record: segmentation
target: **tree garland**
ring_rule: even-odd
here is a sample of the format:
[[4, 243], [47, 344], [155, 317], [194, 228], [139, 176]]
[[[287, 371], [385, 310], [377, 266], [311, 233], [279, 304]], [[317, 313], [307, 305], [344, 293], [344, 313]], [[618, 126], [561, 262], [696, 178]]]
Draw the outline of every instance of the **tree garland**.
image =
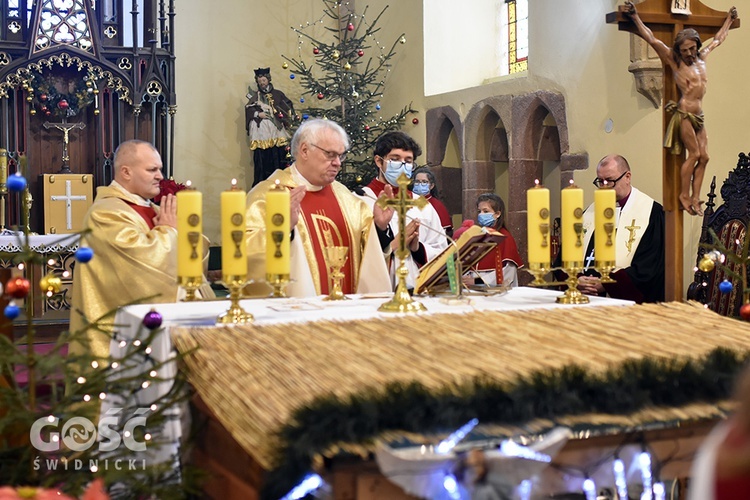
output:
[[571, 365], [556, 370], [538, 371], [507, 386], [489, 377], [476, 378], [462, 384], [431, 390], [417, 382], [403, 383], [395, 382], [378, 389], [372, 388], [342, 399], [333, 395], [316, 398], [307, 406], [297, 410], [279, 432], [280, 446], [275, 468], [267, 477], [262, 495], [264, 499], [280, 498], [293, 488], [309, 471], [314, 457], [336, 443], [366, 443], [388, 429], [419, 433], [453, 430], [474, 417], [482, 423], [515, 424], [538, 418], [554, 419], [558, 417], [590, 413], [629, 414], [648, 406], [681, 406], [698, 401], [715, 402], [730, 397], [734, 379], [750, 356], [747, 352], [740, 353], [724, 348], [716, 348], [701, 359], [676, 358], [667, 360], [650, 358], [630, 360], [603, 373], [591, 374], [583, 366]]
[[89, 75], [79, 78], [56, 74], [49, 72], [42, 73], [32, 72], [31, 76], [29, 92], [33, 94], [32, 102], [35, 109], [44, 117], [54, 116], [61, 119], [76, 116], [94, 101], [94, 87], [93, 78]]

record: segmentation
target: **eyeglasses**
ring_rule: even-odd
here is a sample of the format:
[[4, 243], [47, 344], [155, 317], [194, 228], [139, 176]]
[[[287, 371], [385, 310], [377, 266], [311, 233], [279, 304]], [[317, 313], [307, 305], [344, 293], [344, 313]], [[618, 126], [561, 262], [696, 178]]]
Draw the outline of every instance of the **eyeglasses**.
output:
[[416, 184], [422, 184], [429, 185], [430, 183], [430, 181], [428, 180], [414, 180], [413, 183]]
[[611, 180], [596, 178], [594, 179], [593, 184], [598, 188], [602, 188], [603, 186], [614, 187], [616, 183], [624, 177], [628, 172], [627, 170], [621, 174], [617, 179]]
[[326, 157], [328, 161], [333, 161], [338, 158], [341, 162], [345, 161], [347, 155], [346, 151], [340, 154], [333, 151], [330, 151], [320, 147], [315, 144], [311, 143], [311, 145], [317, 148], [323, 152]]

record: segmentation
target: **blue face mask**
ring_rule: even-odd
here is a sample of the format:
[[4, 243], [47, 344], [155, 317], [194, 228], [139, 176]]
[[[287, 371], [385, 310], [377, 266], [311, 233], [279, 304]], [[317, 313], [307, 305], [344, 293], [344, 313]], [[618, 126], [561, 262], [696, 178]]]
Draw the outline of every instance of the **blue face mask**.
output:
[[430, 189], [429, 184], [414, 184], [413, 189], [412, 188], [413, 193], [423, 196], [425, 196], [429, 194], [430, 193]]
[[386, 171], [384, 172], [384, 176], [387, 182], [393, 186], [398, 186], [397, 180], [402, 172], [410, 179], [412, 174], [413, 164], [411, 163], [404, 163], [400, 161], [386, 160]]
[[490, 213], [478, 213], [478, 225], [485, 227], [490, 227], [494, 225], [496, 221], [494, 214]]

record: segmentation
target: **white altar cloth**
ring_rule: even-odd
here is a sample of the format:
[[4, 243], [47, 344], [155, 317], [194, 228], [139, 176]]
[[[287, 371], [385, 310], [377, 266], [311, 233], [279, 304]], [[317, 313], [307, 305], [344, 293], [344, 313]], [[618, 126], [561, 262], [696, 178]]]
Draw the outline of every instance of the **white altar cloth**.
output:
[[[111, 355], [116, 359], [121, 351], [120, 342], [146, 336], [146, 331], [142, 324], [143, 317], [153, 309], [162, 314], [164, 334], [158, 334], [151, 346], [151, 358], [159, 363], [168, 361], [174, 354], [169, 330], [176, 326], [215, 326], [216, 318], [229, 308], [229, 300], [214, 300], [165, 304], [144, 304], [129, 306], [119, 309], [115, 317], [116, 337], [111, 344]], [[301, 298], [251, 299], [240, 301], [241, 306], [254, 316], [254, 324], [313, 322], [323, 320], [365, 320], [380, 317], [392, 317], [395, 313], [378, 312], [378, 307], [389, 299], [390, 294], [375, 296], [351, 295], [352, 300], [340, 301], [324, 301], [323, 297]], [[575, 305], [558, 304], [554, 301], [563, 292], [529, 287], [512, 288], [505, 294], [493, 296], [470, 295], [470, 300], [459, 305], [450, 305], [435, 297], [416, 297], [428, 310], [417, 314], [459, 314], [477, 311], [512, 311], [543, 308], [607, 306], [617, 305], [626, 306], [635, 304], [630, 301], [590, 296], [590, 303]], [[174, 411], [175, 418], [163, 428], [158, 439], [173, 444], [148, 450], [149, 459], [158, 462], [168, 460], [179, 451], [179, 442], [182, 435], [180, 411]], [[165, 383], [155, 383], [131, 396], [131, 403], [146, 409], [155, 401], [168, 392], [170, 387]], [[171, 379], [176, 375], [177, 366], [173, 363], [166, 363], [157, 370], [158, 378]], [[101, 414], [119, 406], [116, 398], [103, 400]]]
[[[79, 234], [51, 234], [47, 235], [29, 235], [28, 241], [28, 245], [32, 251], [43, 254], [48, 253], [52, 253], [71, 252], [77, 250], [79, 245]], [[9, 252], [13, 253], [22, 251], [25, 243], [25, 237], [23, 233], [11, 234], [7, 231], [0, 236], [0, 252]]]

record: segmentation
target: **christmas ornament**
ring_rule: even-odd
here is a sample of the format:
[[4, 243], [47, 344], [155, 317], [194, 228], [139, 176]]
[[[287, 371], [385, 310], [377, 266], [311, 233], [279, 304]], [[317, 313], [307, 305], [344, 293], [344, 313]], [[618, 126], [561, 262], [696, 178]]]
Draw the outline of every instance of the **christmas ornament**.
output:
[[19, 307], [15, 304], [11, 303], [6, 306], [4, 310], [4, 314], [6, 318], [12, 320], [16, 318], [20, 315], [20, 311]]
[[61, 279], [57, 276], [52, 273], [48, 273], [48, 274], [40, 279], [39, 285], [42, 292], [49, 294], [54, 294], [59, 293], [62, 287]]
[[7, 183], [7, 187], [9, 191], [14, 192], [19, 192], [23, 191], [26, 187], [27, 182], [25, 177], [18, 172], [15, 173], [15, 174], [8, 177]]
[[299, 103], [304, 103], [305, 101], [305, 99], [301, 97], [299, 101], [301, 102]]
[[307, 120], [309, 117], [309, 115], [307, 114], [303, 114], [302, 117], [303, 120]]
[[51, 114], [51, 112], [50, 111], [46, 111], [45, 114], [45, 116], [50, 116]]
[[12, 297], [19, 299], [25, 298], [27, 296], [30, 289], [30, 283], [27, 279], [20, 277], [12, 278], [5, 284], [5, 290], [6, 294]]
[[40, 109], [42, 112], [46, 112], [48, 109], [46, 105], [42, 105], [40, 108]]
[[30, 113], [32, 116], [36, 114], [36, 110], [32, 109], [31, 108]]
[[741, 306], [740, 311], [740, 316], [745, 320], [750, 320], [750, 303], [746, 303]]
[[367, 124], [364, 128], [365, 131], [369, 131], [370, 130], [370, 126], [368, 125]]
[[332, 57], [334, 60], [338, 60], [340, 56], [340, 54], [338, 50], [334, 50], [332, 54]]
[[360, 50], [357, 51], [357, 55], [360, 57], [362, 57], [364, 55], [364, 51], [360, 49]]
[[161, 314], [154, 309], [151, 309], [144, 317], [142, 321], [143, 325], [150, 330], [153, 330], [160, 327], [162, 323], [163, 319]]
[[321, 52], [320, 51], [318, 47], [314, 47], [313, 49], [313, 53], [316, 55], [317, 55]]
[[43, 93], [39, 95], [39, 101], [42, 102], [46, 102], [48, 98], [47, 94], [46, 94]]
[[404, 44], [406, 43], [406, 40], [404, 36], [401, 36], [400, 40], [399, 38], [399, 43]]
[[354, 91], [353, 91], [351, 95], [353, 99], [354, 97], [355, 99], [359, 97], [359, 96], [358, 92]]
[[715, 266], [715, 261], [710, 258], [708, 254], [704, 254], [698, 265], [699, 269], [703, 272], [709, 272], [713, 270]]
[[293, 80], [294, 78], [295, 80], [295, 74], [293, 73], [292, 72], [289, 76], [289, 78]]
[[354, 30], [354, 26], [353, 23], [349, 23], [347, 26], [347, 30], [349, 31], [353, 31]]
[[344, 69], [348, 71], [349, 70], [351, 69], [351, 64], [348, 62], [347, 61], [344, 65]]
[[725, 279], [719, 285], [719, 289], [721, 293], [726, 294], [731, 292], [733, 288], [733, 284], [729, 281]]
[[375, 108], [376, 110], [380, 110], [381, 108], [380, 104], [378, 104], [380, 103], [376, 104]]
[[77, 261], [82, 263], [86, 263], [90, 261], [93, 257], [94, 253], [92, 249], [88, 247], [81, 247], [75, 252], [74, 256]]
[[282, 64], [282, 68], [284, 69], [287, 69], [289, 66], [287, 62], [285, 62]]
[[719, 262], [723, 263], [725, 259], [724, 258], [724, 257], [719, 250], [714, 249], [707, 253], [710, 259], [714, 261], [714, 263], [718, 263]]
[[321, 100], [324, 98], [324, 94], [322, 93], [318, 93], [317, 96], [318, 99]]
[[419, 123], [419, 119], [417, 118], [413, 118], [412, 121], [412, 123], [416, 125], [417, 124]]
[[65, 110], [69, 108], [69, 103], [67, 102], [68, 101], [64, 99], [58, 102], [58, 109]]

